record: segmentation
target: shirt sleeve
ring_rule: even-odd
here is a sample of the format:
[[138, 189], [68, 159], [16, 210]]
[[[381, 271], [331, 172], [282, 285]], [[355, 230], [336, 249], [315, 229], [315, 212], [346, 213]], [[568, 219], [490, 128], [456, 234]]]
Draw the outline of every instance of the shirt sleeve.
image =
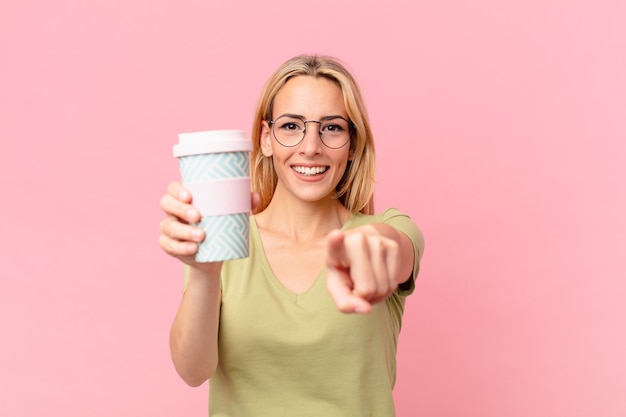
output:
[[400, 296], [408, 296], [414, 291], [415, 285], [415, 280], [419, 272], [420, 263], [424, 249], [424, 238], [422, 232], [412, 219], [407, 215], [394, 208], [389, 208], [382, 215], [382, 222], [388, 224], [407, 236], [413, 245], [414, 255], [414, 260], [412, 276], [403, 284], [401, 284], [397, 291]]

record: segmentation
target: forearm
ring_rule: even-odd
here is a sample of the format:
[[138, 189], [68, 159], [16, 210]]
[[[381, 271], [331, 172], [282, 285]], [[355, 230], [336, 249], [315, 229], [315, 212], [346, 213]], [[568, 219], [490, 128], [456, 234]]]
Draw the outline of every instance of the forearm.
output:
[[187, 384], [194, 386], [200, 385], [214, 374], [218, 361], [218, 351], [217, 344], [220, 308], [220, 282], [219, 278], [221, 267], [209, 272], [204, 272], [191, 268], [187, 287], [172, 326], [170, 336], [170, 346], [172, 358], [177, 371]]

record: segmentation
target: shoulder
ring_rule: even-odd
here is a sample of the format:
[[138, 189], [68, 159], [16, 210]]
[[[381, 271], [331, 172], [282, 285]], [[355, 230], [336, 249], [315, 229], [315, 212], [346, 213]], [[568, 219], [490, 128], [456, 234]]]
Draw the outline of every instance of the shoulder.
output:
[[422, 231], [409, 215], [395, 208], [389, 208], [381, 212], [373, 215], [369, 215], [361, 213], [352, 213], [345, 226], [343, 228], [347, 230], [365, 225], [375, 223], [384, 223], [393, 227], [397, 230], [405, 234], [410, 240], [414, 248], [416, 259], [418, 263], [422, 256], [424, 248], [424, 237]]
[[416, 238], [422, 235], [421, 231], [417, 225], [408, 214], [402, 212], [395, 208], [388, 208], [382, 212], [371, 215], [360, 213], [352, 213], [346, 224], [345, 229], [351, 229], [368, 224], [377, 223], [383, 223], [388, 224], [405, 233], [408, 235], [415, 235]]

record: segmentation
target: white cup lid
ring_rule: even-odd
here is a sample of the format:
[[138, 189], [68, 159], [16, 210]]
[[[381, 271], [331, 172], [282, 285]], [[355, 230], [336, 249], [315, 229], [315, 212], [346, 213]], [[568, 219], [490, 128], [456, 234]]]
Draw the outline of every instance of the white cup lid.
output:
[[250, 152], [252, 149], [252, 143], [244, 134], [242, 130], [213, 130], [209, 131], [203, 131], [184, 133], [178, 133], [179, 143], [173, 147], [173, 151], [174, 157], [178, 157], [209, 153], [238, 152]]

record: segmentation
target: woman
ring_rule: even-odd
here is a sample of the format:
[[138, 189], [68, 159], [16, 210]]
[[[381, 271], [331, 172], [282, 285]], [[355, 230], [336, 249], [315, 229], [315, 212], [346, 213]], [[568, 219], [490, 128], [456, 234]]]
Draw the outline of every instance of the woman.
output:
[[409, 217], [392, 208], [379, 215], [372, 214], [375, 165], [373, 138], [361, 94], [353, 77], [335, 58], [302, 55], [288, 60], [270, 77], [261, 96], [254, 121], [251, 161], [254, 212], [250, 224], [250, 256], [245, 259], [203, 264], [193, 261], [198, 242], [204, 239], [203, 231], [189, 224], [199, 221], [199, 213], [193, 206], [192, 195], [178, 183], [171, 183], [160, 204], [167, 217], [161, 224], [160, 243], [164, 251], [186, 263], [186, 289], [171, 330], [171, 353], [178, 373], [189, 384], [196, 387], [210, 378], [210, 416], [394, 416], [392, 390], [395, 380], [395, 356], [405, 299], [413, 290], [423, 248], [423, 237]]

